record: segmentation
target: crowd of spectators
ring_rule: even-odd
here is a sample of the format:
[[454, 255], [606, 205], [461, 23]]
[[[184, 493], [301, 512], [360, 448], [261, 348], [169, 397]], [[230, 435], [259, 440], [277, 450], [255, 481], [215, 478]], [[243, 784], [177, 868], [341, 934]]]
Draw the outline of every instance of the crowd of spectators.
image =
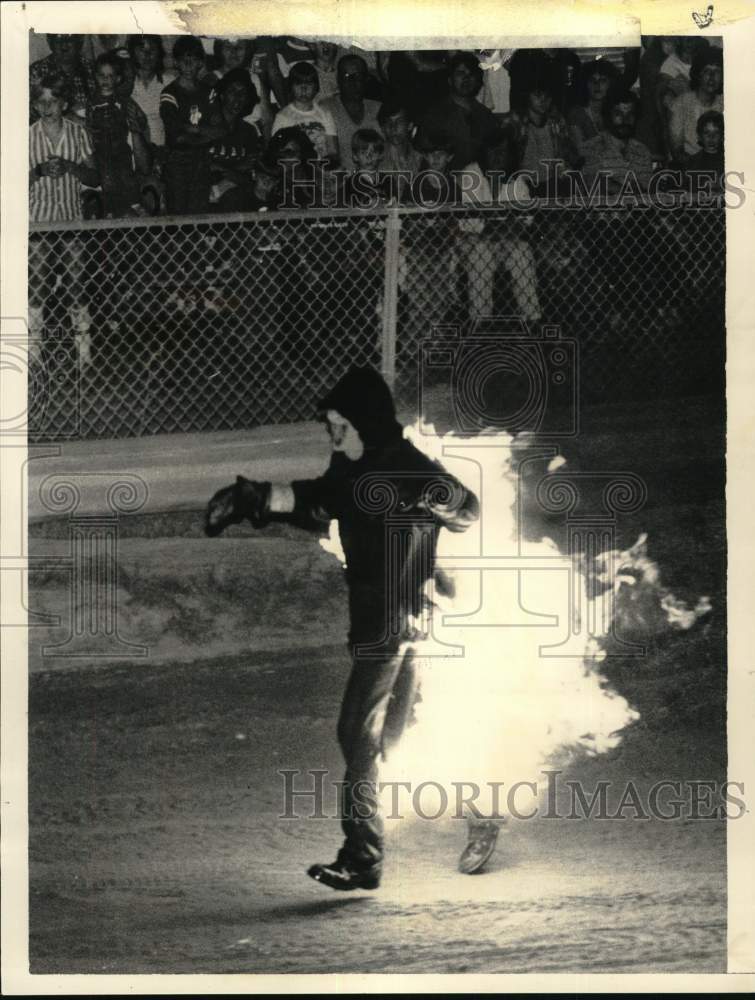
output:
[[[586, 186], [603, 177], [607, 193], [647, 191], [653, 175], [671, 167], [683, 183], [685, 172], [705, 171], [712, 191], [721, 190], [723, 173], [722, 48], [704, 38], [643, 38], [642, 49], [604, 50], [587, 58], [567, 49], [367, 52], [290, 38], [224, 38], [48, 35], [50, 54], [30, 66], [29, 204], [32, 223], [146, 216], [191, 217], [212, 213], [348, 207], [354, 210], [392, 204], [428, 207], [496, 205], [558, 194], [576, 176]], [[460, 287], [470, 314], [487, 315], [505, 306], [532, 323], [550, 318], [562, 288], [580, 290], [588, 255], [586, 247], [561, 235], [555, 222], [534, 244], [523, 221], [509, 226], [494, 215], [425, 212], [405, 218], [398, 266], [399, 324], [416, 331], [447, 320]], [[289, 231], [286, 252], [272, 239], [264, 250], [264, 278], [254, 284], [255, 255], [244, 255], [248, 288], [273, 295], [265, 314], [280, 312], [295, 337], [306, 331], [312, 351], [317, 328], [325, 329], [338, 308], [339, 329], [345, 329], [352, 315], [380, 322], [383, 265], [380, 223], [347, 240], [337, 228], [309, 243]], [[90, 359], [91, 328], [117, 327], [115, 303], [139, 298], [115, 263], [99, 268], [97, 283], [86, 277], [93, 256], [75, 232], [54, 253], [44, 241], [29, 241], [29, 323], [33, 334], [49, 326], [56, 289], [76, 337], [81, 362]], [[166, 290], [166, 300], [178, 321], [194, 308], [178, 289]], [[612, 255], [595, 234], [591, 268], [603, 268]], [[647, 266], [638, 267], [637, 296], [647, 291]], [[338, 261], [339, 283], [324, 273]], [[155, 273], [163, 273], [158, 249], [153, 249]], [[215, 236], [203, 235], [206, 258]]]
[[[437, 165], [456, 182], [442, 185], [442, 204], [508, 198], [519, 194], [549, 196], [560, 191], [568, 172], [579, 172], [588, 183], [599, 173], [610, 172], [608, 191], [620, 191], [630, 173], [638, 190], [647, 190], [651, 175], [661, 167], [712, 172], [717, 190], [723, 175], [723, 77], [721, 48], [702, 37], [644, 38], [641, 49], [609, 50], [587, 60], [568, 49], [360, 52], [325, 41], [307, 42], [291, 38], [225, 38], [47, 35], [50, 54], [30, 65], [30, 205], [32, 221], [254, 211], [275, 207], [342, 206], [345, 191], [355, 204], [400, 203], [438, 193], [438, 186], [425, 175]], [[473, 182], [460, 180], [460, 172], [471, 173]], [[527, 187], [506, 184], [513, 176]]]

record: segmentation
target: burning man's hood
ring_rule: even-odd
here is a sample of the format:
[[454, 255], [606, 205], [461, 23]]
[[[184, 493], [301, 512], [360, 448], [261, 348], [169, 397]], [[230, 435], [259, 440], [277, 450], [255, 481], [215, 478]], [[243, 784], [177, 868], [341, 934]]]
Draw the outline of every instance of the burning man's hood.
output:
[[318, 413], [322, 415], [328, 410], [335, 410], [350, 421], [359, 434], [366, 448], [384, 447], [402, 437], [403, 429], [396, 419], [395, 408], [390, 389], [380, 374], [369, 366], [352, 366], [335, 386], [317, 405]]

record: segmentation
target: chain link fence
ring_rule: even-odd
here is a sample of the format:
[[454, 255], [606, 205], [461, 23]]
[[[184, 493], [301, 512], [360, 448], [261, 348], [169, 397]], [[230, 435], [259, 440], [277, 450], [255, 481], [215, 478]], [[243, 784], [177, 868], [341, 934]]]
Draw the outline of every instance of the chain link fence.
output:
[[583, 400], [720, 390], [723, 384], [725, 255], [724, 209], [705, 206], [567, 209], [543, 204], [527, 212], [517, 208], [288, 213], [34, 225], [29, 236], [29, 290], [32, 367], [30, 438], [137, 436], [162, 432], [220, 430], [312, 418], [312, 404], [352, 363], [373, 363], [393, 381], [401, 404], [414, 404], [418, 385], [443, 383], [442, 365], [428, 372], [428, 346], [434, 338], [474, 336], [476, 316], [517, 316], [534, 342], [555, 324], [562, 339], [577, 342], [574, 376]]

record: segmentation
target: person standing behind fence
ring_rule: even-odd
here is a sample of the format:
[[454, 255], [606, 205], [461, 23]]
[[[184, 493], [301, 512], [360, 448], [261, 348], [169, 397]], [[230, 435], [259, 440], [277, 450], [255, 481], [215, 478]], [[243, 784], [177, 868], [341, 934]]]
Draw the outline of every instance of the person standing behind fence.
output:
[[211, 146], [210, 153], [212, 158], [213, 200], [214, 207], [220, 211], [246, 211], [253, 187], [255, 163], [262, 153], [264, 144], [259, 128], [249, 123], [248, 116], [257, 102], [257, 94], [248, 72], [242, 66], [228, 72], [215, 86], [227, 129], [226, 135]]
[[683, 165], [699, 152], [697, 125], [698, 120], [702, 114], [708, 111], [723, 112], [723, 51], [711, 47], [698, 53], [693, 60], [690, 71], [690, 90], [677, 97], [671, 108], [669, 126], [669, 145], [674, 162]]
[[[67, 116], [77, 118], [83, 116], [86, 105], [94, 90], [94, 80], [89, 67], [82, 61], [82, 36], [66, 34], [47, 34], [46, 39], [51, 51], [50, 55], [33, 63], [29, 69], [30, 89], [38, 86], [44, 78], [54, 76], [63, 78], [69, 95], [67, 102]], [[38, 118], [32, 102], [30, 109], [32, 122]]]
[[140, 183], [137, 177], [147, 177], [152, 166], [148, 142], [149, 130], [145, 114], [132, 99], [118, 97], [118, 88], [122, 78], [119, 58], [109, 52], [97, 57], [95, 68], [97, 91], [87, 106], [86, 121], [92, 142], [101, 183], [104, 214], [108, 218], [145, 214], [140, 202]]
[[[83, 218], [81, 195], [82, 184], [94, 186], [99, 181], [88, 132], [83, 126], [63, 116], [68, 108], [69, 91], [66, 77], [59, 74], [46, 77], [32, 86], [31, 99], [38, 120], [29, 129], [29, 222], [75, 222]], [[31, 357], [39, 357], [34, 344], [43, 335], [45, 302], [52, 289], [55, 269], [62, 267], [62, 282], [69, 301], [69, 314], [83, 362], [88, 362], [90, 355], [89, 318], [83, 299], [83, 245], [78, 237], [68, 238], [69, 234], [62, 234], [54, 254], [44, 236], [30, 238], [28, 258], [29, 272], [29, 332], [32, 339]]]
[[202, 214], [209, 211], [211, 180], [210, 146], [227, 131], [212, 85], [199, 79], [205, 58], [203, 46], [198, 39], [190, 36], [181, 36], [173, 47], [173, 59], [179, 74], [176, 80], [163, 89], [160, 100], [160, 112], [165, 129], [168, 152], [165, 174], [167, 207], [169, 214], [181, 215]]
[[371, 129], [379, 131], [377, 116], [379, 109], [379, 103], [365, 97], [369, 79], [369, 73], [366, 61], [361, 56], [348, 54], [339, 58], [337, 66], [338, 94], [322, 101], [320, 106], [331, 114], [335, 124], [342, 168], [353, 171], [354, 166], [351, 149], [352, 136], [359, 129]]

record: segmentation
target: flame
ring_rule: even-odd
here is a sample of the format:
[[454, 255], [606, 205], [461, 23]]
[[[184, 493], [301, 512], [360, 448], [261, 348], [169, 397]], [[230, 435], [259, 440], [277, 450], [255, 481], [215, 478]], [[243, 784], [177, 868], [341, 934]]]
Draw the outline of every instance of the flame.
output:
[[[646, 557], [644, 535], [631, 550], [602, 554], [591, 567], [560, 552], [549, 538], [534, 542], [519, 537], [516, 515], [515, 438], [504, 432], [487, 432], [469, 439], [455, 435], [435, 436], [431, 426], [418, 424], [405, 430], [405, 437], [476, 493], [481, 501], [481, 521], [462, 534], [440, 531], [437, 561], [453, 583], [441, 593], [428, 583], [428, 595], [435, 607], [431, 634], [417, 646], [421, 679], [421, 699], [414, 710], [415, 720], [379, 771], [381, 781], [436, 782], [447, 788], [471, 781], [484, 793], [477, 806], [483, 811], [491, 783], [542, 783], [544, 766], [564, 762], [577, 754], [601, 754], [619, 745], [625, 728], [640, 717], [625, 698], [611, 688], [597, 667], [606, 654], [600, 643], [612, 623], [596, 613], [604, 590], [641, 595], [663, 613], [671, 627], [687, 628], [711, 607], [706, 597], [691, 609], [661, 585], [658, 566]], [[334, 521], [329, 538], [320, 543], [344, 562]], [[509, 558], [508, 566], [495, 568], [495, 561]], [[466, 560], [465, 568], [453, 569], [460, 560]]]

